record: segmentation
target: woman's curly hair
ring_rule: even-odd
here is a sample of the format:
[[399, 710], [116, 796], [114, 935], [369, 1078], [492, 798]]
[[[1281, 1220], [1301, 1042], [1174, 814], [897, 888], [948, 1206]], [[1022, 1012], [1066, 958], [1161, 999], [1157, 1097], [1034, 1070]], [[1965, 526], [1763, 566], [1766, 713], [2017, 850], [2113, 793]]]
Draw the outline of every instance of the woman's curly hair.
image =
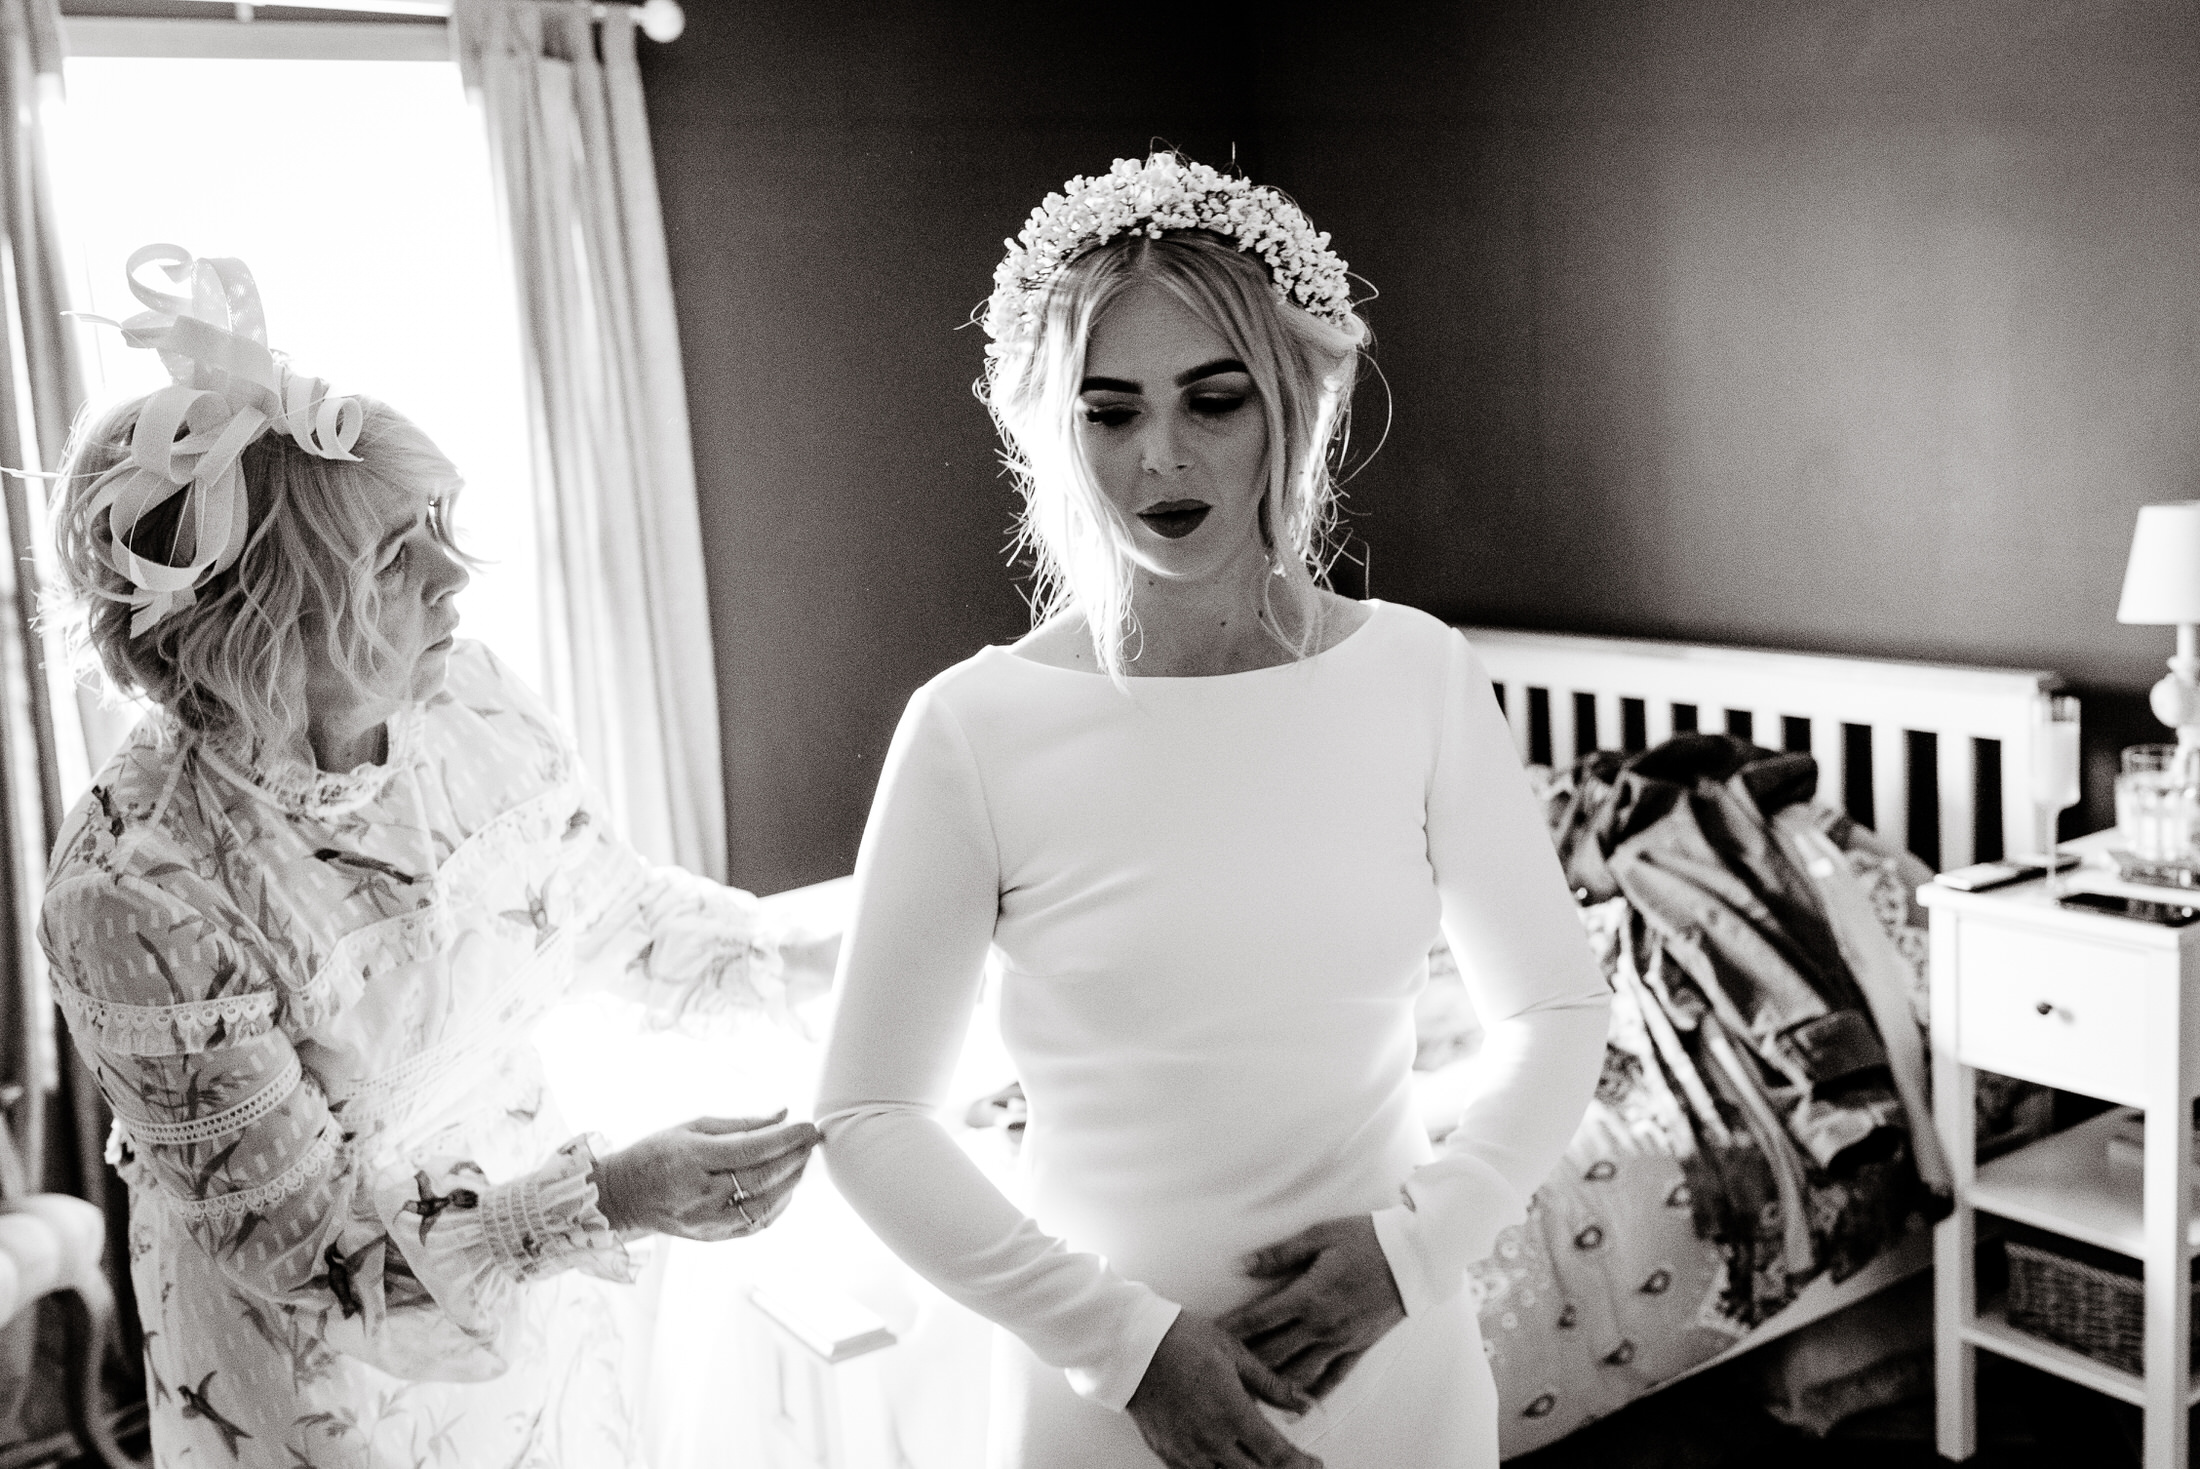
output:
[[[66, 582], [46, 609], [81, 669], [94, 656], [117, 691], [156, 703], [188, 731], [238, 740], [253, 751], [286, 748], [305, 731], [306, 638], [320, 638], [328, 663], [362, 693], [376, 686], [396, 651], [380, 635], [374, 560], [388, 528], [371, 487], [377, 483], [429, 496], [433, 533], [456, 555], [442, 508], [461, 482], [455, 468], [416, 425], [386, 404], [362, 396], [363, 423], [351, 462], [317, 458], [277, 431], [262, 435], [241, 456], [250, 531], [236, 563], [199, 584], [194, 602], [132, 637], [131, 585], [104, 557], [106, 509], [89, 510], [99, 478], [127, 457], [144, 396], [81, 417], [63, 457], [54, 513], [55, 540]], [[140, 520], [132, 533], [132, 550], [149, 559], [171, 561], [189, 495], [177, 494]]]

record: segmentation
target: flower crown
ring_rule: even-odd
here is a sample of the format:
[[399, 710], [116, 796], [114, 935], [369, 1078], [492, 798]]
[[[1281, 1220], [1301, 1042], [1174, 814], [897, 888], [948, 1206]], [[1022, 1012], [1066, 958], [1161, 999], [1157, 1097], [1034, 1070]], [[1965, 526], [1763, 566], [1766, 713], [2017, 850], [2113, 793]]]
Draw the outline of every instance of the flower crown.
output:
[[[194, 601], [196, 587], [233, 564], [246, 544], [247, 500], [239, 456], [271, 427], [320, 459], [352, 461], [364, 414], [357, 398], [332, 395], [323, 381], [297, 374], [265, 345], [265, 317], [251, 272], [239, 259], [195, 259], [179, 246], [152, 243], [132, 253], [125, 269], [131, 292], [149, 309], [120, 323], [90, 315], [84, 319], [120, 329], [127, 345], [157, 350], [174, 383], [149, 395], [138, 411], [128, 457], [95, 480], [83, 514], [105, 561], [134, 588], [128, 595], [96, 589], [98, 594], [135, 607], [129, 633], [133, 638]], [[186, 497], [174, 552], [182, 564], [149, 560], [130, 548], [133, 535], [142, 518], [180, 493]], [[190, 285], [189, 296], [161, 292], [138, 279], [146, 265], [158, 265], [173, 283]]]
[[1281, 192], [1182, 158], [1174, 152], [1157, 152], [1144, 159], [1117, 159], [1105, 175], [1074, 178], [1036, 208], [995, 272], [995, 287], [986, 309], [983, 327], [996, 344], [1025, 336], [1037, 328], [1040, 303], [1049, 284], [1074, 260], [1122, 233], [1142, 233], [1156, 240], [1169, 230], [1206, 230], [1227, 238], [1265, 263], [1278, 299], [1342, 326], [1351, 310], [1346, 263], [1329, 248], [1330, 235], [1316, 232], [1300, 209]]

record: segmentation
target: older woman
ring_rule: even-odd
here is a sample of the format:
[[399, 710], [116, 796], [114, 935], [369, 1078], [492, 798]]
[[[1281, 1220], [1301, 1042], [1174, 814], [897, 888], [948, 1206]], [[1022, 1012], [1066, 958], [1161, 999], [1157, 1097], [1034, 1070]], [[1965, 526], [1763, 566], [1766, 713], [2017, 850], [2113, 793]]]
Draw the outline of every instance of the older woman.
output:
[[[1494, 1466], [1494, 1394], [1462, 1278], [1560, 1157], [1598, 1074], [1608, 999], [1484, 674], [1464, 640], [1418, 611], [1331, 595], [1314, 578], [1333, 491], [1327, 464], [1366, 331], [1347, 299], [1344, 266], [1283, 196], [1164, 153], [1070, 185], [1038, 211], [995, 278], [985, 392], [1024, 481], [1027, 532], [1051, 591], [1034, 632], [943, 672], [913, 698], [889, 754], [859, 860], [840, 1002], [818, 1114], [834, 1179], [879, 1234], [928, 1278], [1013, 1333], [999, 1462], [1051, 1469]], [[990, 946], [1002, 963], [1001, 1027], [1029, 1100], [1023, 1209], [997, 1193], [934, 1120]], [[1413, 1105], [1414, 1005], [1439, 928], [1459, 957], [1487, 1032], [1477, 1092], [1437, 1157]]]
[[[131, 1186], [130, 1255], [146, 1343], [155, 1460], [164, 1465], [623, 1465], [634, 1462], [619, 1385], [619, 1345], [594, 1282], [632, 1278], [627, 1243], [651, 1231], [722, 1240], [769, 1225], [801, 1174], [815, 1130], [775, 1119], [698, 1119], [613, 1153], [562, 1128], [528, 1037], [532, 1022], [580, 982], [623, 987], [667, 1020], [762, 1008], [819, 983], [821, 954], [779, 953], [749, 896], [640, 859], [608, 824], [565, 735], [535, 697], [479, 645], [455, 641], [455, 596], [468, 578], [447, 526], [458, 474], [416, 427], [379, 402], [335, 398], [267, 353], [250, 278], [241, 265], [150, 246], [131, 260], [132, 287], [153, 310], [124, 324], [129, 341], [161, 350], [177, 385], [121, 405], [81, 430], [68, 456], [56, 531], [90, 644], [114, 682], [155, 705], [71, 816], [57, 847], [41, 928], [63, 1014], [117, 1116], [113, 1157]], [[191, 293], [169, 296], [140, 279], [158, 265]]]

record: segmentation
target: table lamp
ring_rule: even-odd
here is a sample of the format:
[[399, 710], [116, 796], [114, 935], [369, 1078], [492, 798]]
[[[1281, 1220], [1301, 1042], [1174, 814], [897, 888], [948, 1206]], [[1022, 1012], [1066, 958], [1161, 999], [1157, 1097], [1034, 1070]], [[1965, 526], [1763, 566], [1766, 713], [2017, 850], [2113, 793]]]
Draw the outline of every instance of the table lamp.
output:
[[2168, 660], [2169, 673], [2152, 688], [2149, 703], [2161, 722], [2177, 729], [2180, 759], [2200, 751], [2200, 628], [2200, 500], [2142, 506], [2139, 510], [2117, 617], [2120, 623], [2177, 626], [2176, 654]]

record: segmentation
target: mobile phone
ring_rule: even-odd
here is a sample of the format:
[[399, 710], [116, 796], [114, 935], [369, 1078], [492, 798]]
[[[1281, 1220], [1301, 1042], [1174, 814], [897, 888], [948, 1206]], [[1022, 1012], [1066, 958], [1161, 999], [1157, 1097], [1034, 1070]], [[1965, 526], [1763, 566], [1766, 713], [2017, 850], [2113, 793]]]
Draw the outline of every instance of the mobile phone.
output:
[[[2043, 862], [2011, 859], [1978, 863], [1939, 874], [1935, 880], [1941, 885], [1965, 892], [1982, 892], [2043, 876], [2047, 869]], [[2062, 855], [2056, 861], [2057, 871], [2066, 871], [2078, 865], [2077, 857]]]
[[2063, 906], [2080, 910], [2102, 913], [2168, 927], [2181, 927], [2200, 920], [2200, 907], [2096, 892], [2079, 892], [2064, 895], [2057, 900]]

